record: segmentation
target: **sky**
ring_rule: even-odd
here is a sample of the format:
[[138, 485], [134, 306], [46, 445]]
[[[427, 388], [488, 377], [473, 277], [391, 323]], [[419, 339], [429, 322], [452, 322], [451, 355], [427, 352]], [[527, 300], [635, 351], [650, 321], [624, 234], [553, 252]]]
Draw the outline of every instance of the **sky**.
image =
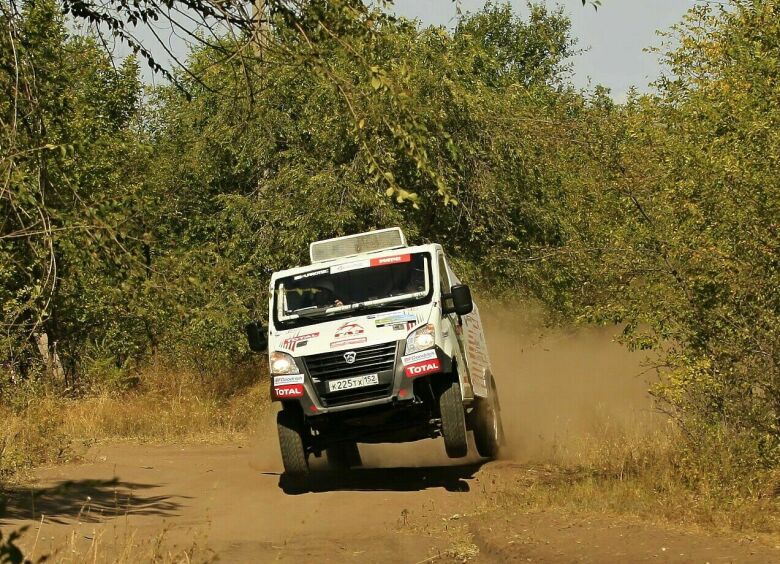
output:
[[[583, 6], [581, 0], [545, 0], [549, 7], [562, 6], [571, 19], [573, 36], [577, 38], [579, 48], [587, 51], [573, 58], [573, 81], [576, 86], [586, 88], [599, 84], [609, 87], [614, 99], [623, 102], [630, 87], [634, 86], [641, 92], [648, 92], [650, 83], [660, 76], [661, 68], [656, 54], [645, 52], [645, 48], [659, 45], [661, 40], [656, 34], [656, 30], [667, 30], [681, 19], [684, 13], [699, 0], [602, 0], [597, 11], [590, 5]], [[395, 0], [394, 9], [397, 15], [419, 20], [423, 25], [441, 25], [452, 28], [456, 22], [457, 6], [464, 12], [479, 11], [484, 5], [486, 0]], [[168, 34], [172, 52], [183, 59], [186, 55], [187, 49], [183, 41]], [[162, 63], [170, 58], [156, 41], [149, 41], [156, 59]], [[518, 15], [527, 15], [527, 0], [509, 0]], [[145, 68], [144, 79], [150, 82], [159, 82], [161, 78]], [[149, 34], [141, 32], [139, 36], [143, 38]]]
[[[577, 38], [579, 48], [588, 50], [573, 59], [573, 82], [579, 87], [601, 84], [610, 88], [615, 99], [623, 102], [631, 85], [643, 92], [648, 91], [648, 84], [660, 76], [661, 68], [656, 54], [644, 52], [645, 48], [659, 45], [661, 40], [656, 34], [656, 30], [667, 30], [681, 19], [687, 10], [695, 4], [696, 0], [601, 0], [601, 6], [596, 10], [590, 5], [583, 6], [581, 0], [561, 0], [557, 2], [548, 1], [544, 3], [549, 7], [562, 6], [571, 19], [573, 36]], [[451, 27], [456, 21], [456, 3], [452, 0], [394, 0], [396, 14], [411, 18], [416, 18], [425, 23]], [[485, 4], [485, 0], [460, 0], [458, 4], [463, 12], [477, 11]], [[519, 15], [527, 14], [526, 0], [511, 0], [510, 3]]]

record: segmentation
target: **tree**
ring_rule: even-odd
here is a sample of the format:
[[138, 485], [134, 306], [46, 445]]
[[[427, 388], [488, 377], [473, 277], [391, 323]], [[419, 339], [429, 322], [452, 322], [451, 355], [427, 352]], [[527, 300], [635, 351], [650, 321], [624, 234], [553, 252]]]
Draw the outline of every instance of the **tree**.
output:
[[[4, 150], [0, 162], [3, 181], [0, 213], [3, 219], [0, 235], [0, 302], [4, 327], [2, 359], [24, 373], [34, 352], [34, 341], [46, 342], [53, 360], [60, 346], [88, 339], [106, 319], [99, 312], [110, 305], [98, 306], [108, 296], [100, 294], [135, 266], [126, 263], [128, 239], [133, 230], [133, 192], [143, 154], [134, 126], [141, 98], [136, 61], [129, 59], [117, 70], [107, 55], [90, 38], [69, 38], [55, 2], [29, 3], [18, 13], [14, 4], [2, 3], [2, 47], [0, 121]], [[105, 278], [99, 285], [93, 284], [100, 271]], [[71, 363], [76, 361], [72, 351], [66, 351]]]
[[[559, 90], [565, 69], [561, 63], [572, 52], [567, 20], [561, 12], [535, 7], [528, 22], [512, 16], [507, 8], [490, 6], [450, 33], [438, 28], [419, 30], [408, 22], [385, 22], [372, 38], [346, 45], [335, 39], [318, 44], [329, 71], [316, 66], [295, 67], [271, 60], [253, 104], [236, 104], [244, 87], [243, 78], [213, 64], [219, 52], [205, 48], [195, 52], [188, 65], [205, 84], [186, 76], [179, 77], [191, 98], [172, 86], [159, 90], [152, 121], [155, 158], [146, 186], [160, 204], [152, 240], [155, 269], [168, 283], [157, 303], [182, 308], [181, 316], [164, 315], [159, 330], [169, 336], [160, 341], [194, 343], [219, 359], [239, 358], [244, 345], [239, 333], [245, 319], [263, 314], [267, 298], [264, 281], [273, 271], [307, 260], [306, 251], [311, 240], [392, 225], [402, 225], [412, 240], [442, 240], [476, 280], [514, 288], [530, 278], [527, 258], [558, 240], [557, 225], [548, 207], [560, 190], [559, 180], [550, 175], [545, 148], [551, 131], [561, 136], [567, 122], [549, 124], [547, 115], [561, 118], [571, 105], [582, 104], [573, 92]], [[459, 206], [440, 206], [436, 178], [446, 183]], [[387, 199], [387, 178], [408, 189], [409, 197]], [[405, 136], [396, 127], [402, 118], [418, 136]], [[357, 59], [377, 61], [377, 71], [352, 64]], [[436, 175], [432, 176], [418, 166], [421, 154]], [[297, 42], [295, 29], [278, 41]], [[341, 84], [349, 84], [354, 96], [344, 97]]]
[[[665, 408], [682, 423], [695, 448], [720, 444], [724, 453], [747, 449], [731, 463], [743, 465], [746, 475], [776, 462], [780, 443], [780, 355], [780, 288], [778, 218], [780, 214], [780, 187], [778, 183], [778, 93], [776, 79], [780, 65], [778, 3], [733, 1], [727, 6], [703, 5], [694, 7], [674, 31], [675, 45], [665, 56], [671, 72], [659, 82], [657, 95], [632, 97], [624, 107], [597, 104], [575, 132], [590, 156], [581, 166], [591, 174], [576, 174], [566, 190], [571, 211], [558, 210], [565, 254], [555, 253], [556, 268], [578, 283], [564, 286], [562, 300], [586, 319], [626, 323], [625, 336], [636, 347], [658, 350], [664, 378], [655, 391]], [[587, 291], [571, 293], [577, 286]]]

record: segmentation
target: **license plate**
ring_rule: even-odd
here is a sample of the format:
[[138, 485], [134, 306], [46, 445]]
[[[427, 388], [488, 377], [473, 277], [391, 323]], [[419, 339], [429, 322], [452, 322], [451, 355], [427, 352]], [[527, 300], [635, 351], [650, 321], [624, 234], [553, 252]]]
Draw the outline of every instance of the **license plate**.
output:
[[330, 381], [328, 383], [328, 388], [329, 392], [339, 391], [380, 384], [378, 374], [369, 374], [371, 375], [366, 375], [339, 379]]

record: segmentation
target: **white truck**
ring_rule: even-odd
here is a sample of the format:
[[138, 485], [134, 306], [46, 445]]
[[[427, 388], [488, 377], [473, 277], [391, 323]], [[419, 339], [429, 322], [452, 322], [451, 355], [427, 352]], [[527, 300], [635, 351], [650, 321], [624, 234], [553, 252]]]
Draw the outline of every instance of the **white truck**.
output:
[[268, 351], [272, 399], [283, 403], [276, 419], [283, 464], [287, 478], [304, 482], [309, 477], [309, 457], [325, 454], [332, 469], [345, 469], [362, 464], [357, 443], [404, 442], [442, 436], [448, 457], [459, 458], [468, 455], [467, 430], [473, 430], [475, 447], [482, 457], [496, 457], [503, 438], [499, 402], [478, 310], [466, 285], [462, 285], [450, 268], [440, 244], [408, 246], [400, 228], [393, 228], [311, 243], [310, 248], [311, 264], [274, 273], [271, 278], [268, 331], [257, 320], [246, 326], [251, 351]]

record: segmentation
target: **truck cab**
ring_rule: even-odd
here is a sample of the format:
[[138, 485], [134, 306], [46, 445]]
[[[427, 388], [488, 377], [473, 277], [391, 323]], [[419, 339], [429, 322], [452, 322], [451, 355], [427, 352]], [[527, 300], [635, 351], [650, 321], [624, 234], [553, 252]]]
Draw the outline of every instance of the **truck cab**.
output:
[[481, 457], [496, 457], [503, 438], [499, 404], [479, 313], [467, 286], [461, 283], [449, 265], [440, 244], [409, 246], [399, 227], [311, 243], [310, 248], [311, 264], [276, 272], [270, 277], [268, 333], [258, 321], [246, 326], [251, 350], [268, 351], [272, 399], [283, 404], [276, 418], [283, 463], [287, 477], [305, 481], [309, 474], [309, 457], [326, 454], [330, 468], [343, 469], [360, 465], [359, 443], [400, 442], [442, 437], [448, 457], [459, 458], [468, 455], [467, 430], [474, 430], [474, 442]]

